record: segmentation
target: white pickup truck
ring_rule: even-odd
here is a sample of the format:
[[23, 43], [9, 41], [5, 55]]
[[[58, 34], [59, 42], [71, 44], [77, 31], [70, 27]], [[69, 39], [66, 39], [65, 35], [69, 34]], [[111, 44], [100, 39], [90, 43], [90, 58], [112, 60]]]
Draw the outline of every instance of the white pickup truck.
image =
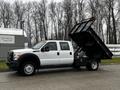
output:
[[33, 75], [37, 69], [56, 67], [66, 67], [71, 66], [79, 70], [80, 66], [87, 66], [85, 67], [89, 70], [93, 70], [93, 71], [97, 70], [101, 61], [101, 59], [110, 58], [112, 57], [112, 53], [109, 50], [97, 35], [93, 30], [91, 27], [92, 24], [94, 20], [93, 18], [92, 18], [75, 25], [69, 34], [69, 35], [74, 42], [76, 43], [77, 47], [78, 48], [74, 49], [72, 44], [71, 41], [57, 40], [52, 40], [42, 41], [30, 49], [24, 49], [12, 50], [8, 53], [8, 57], [7, 64], [12, 70], [15, 70], [19, 72], [20, 74], [30, 76], [28, 75]]

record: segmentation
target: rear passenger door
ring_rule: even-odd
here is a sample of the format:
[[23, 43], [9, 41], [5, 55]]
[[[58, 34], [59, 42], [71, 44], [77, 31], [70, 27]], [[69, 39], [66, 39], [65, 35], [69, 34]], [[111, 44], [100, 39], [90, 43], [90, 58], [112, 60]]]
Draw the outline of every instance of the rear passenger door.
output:
[[73, 51], [71, 47], [70, 48], [70, 43], [68, 42], [59, 42], [60, 48], [60, 52], [59, 50], [60, 54], [59, 56], [60, 60], [60, 63], [63, 64], [72, 64], [73, 62]]

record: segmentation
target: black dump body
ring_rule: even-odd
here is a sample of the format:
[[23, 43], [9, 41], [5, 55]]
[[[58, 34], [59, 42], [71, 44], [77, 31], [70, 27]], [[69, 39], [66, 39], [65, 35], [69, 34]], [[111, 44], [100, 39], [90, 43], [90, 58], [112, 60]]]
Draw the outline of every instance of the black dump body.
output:
[[81, 48], [89, 58], [93, 58], [106, 59], [111, 59], [113, 55], [111, 52], [102, 41], [92, 28], [91, 26], [95, 20], [94, 18], [89, 18], [91, 19], [87, 19], [83, 21], [82, 22], [75, 25], [69, 34], [69, 35], [72, 39], [77, 45], [77, 47], [78, 45], [80, 49]]

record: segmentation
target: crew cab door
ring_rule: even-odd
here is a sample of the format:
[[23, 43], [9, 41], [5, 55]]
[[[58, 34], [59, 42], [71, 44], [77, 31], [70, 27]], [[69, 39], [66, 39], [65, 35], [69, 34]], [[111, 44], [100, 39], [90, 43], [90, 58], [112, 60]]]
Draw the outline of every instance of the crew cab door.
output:
[[[60, 63], [59, 61], [61, 60], [59, 60], [58, 49], [57, 42], [47, 42], [42, 48], [40, 54], [39, 52], [39, 56], [41, 63], [41, 65], [44, 65], [42, 66], [47, 65], [56, 65]], [[45, 49], [46, 49], [46, 50], [45, 51]]]
[[59, 48], [60, 46], [59, 50], [60, 48], [59, 52], [59, 56], [60, 62], [62, 64], [73, 64], [74, 59], [73, 48], [71, 43], [67, 42], [66, 42], [62, 41], [64, 42], [59, 42]]

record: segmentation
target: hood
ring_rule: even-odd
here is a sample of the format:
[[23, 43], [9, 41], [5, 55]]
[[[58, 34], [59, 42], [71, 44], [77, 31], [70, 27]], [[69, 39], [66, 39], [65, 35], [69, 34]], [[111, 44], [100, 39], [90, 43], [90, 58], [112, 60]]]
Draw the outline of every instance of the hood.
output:
[[25, 48], [27, 49], [19, 49], [11, 50], [12, 52], [17, 53], [29, 53], [33, 52], [33, 49], [29, 48]]

